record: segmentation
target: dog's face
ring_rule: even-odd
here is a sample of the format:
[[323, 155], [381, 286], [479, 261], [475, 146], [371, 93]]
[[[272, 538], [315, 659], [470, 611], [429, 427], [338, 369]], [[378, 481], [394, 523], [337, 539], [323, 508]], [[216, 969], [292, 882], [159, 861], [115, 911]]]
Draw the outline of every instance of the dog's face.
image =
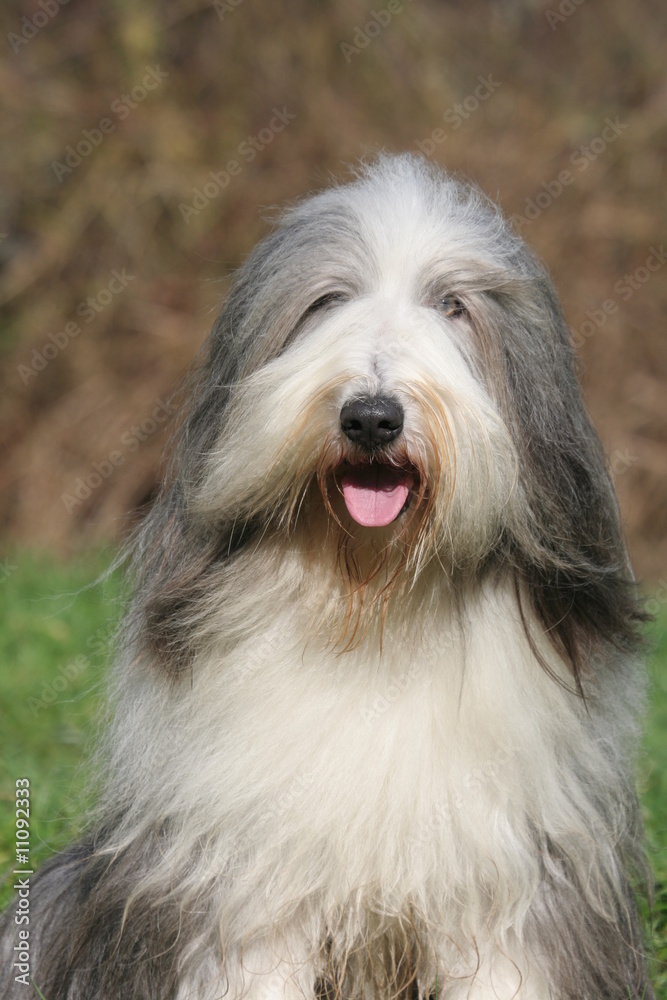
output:
[[[272, 352], [258, 363], [249, 360], [233, 391], [198, 500], [201, 511], [224, 520], [253, 518], [291, 527], [307, 519], [311, 532], [334, 527], [357, 548], [398, 545], [413, 570], [435, 555], [452, 569], [478, 563], [496, 543], [500, 533], [515, 522], [520, 504], [516, 448], [498, 407], [498, 373], [484, 369], [490, 345], [480, 321], [492, 297], [497, 311], [499, 290], [511, 282], [491, 260], [485, 234], [476, 238], [460, 205], [426, 201], [417, 185], [387, 183], [370, 205], [355, 187], [323, 196], [296, 210], [308, 255], [297, 269], [287, 257], [284, 274], [270, 275], [270, 283], [289, 282], [291, 319], [280, 317], [281, 300], [262, 289], [256, 310], [267, 310], [257, 324], [256, 341], [264, 346], [274, 330], [283, 331]], [[317, 246], [318, 227], [335, 208], [340, 226]], [[318, 505], [330, 524], [317, 515]], [[487, 223], [496, 218], [489, 209]]]

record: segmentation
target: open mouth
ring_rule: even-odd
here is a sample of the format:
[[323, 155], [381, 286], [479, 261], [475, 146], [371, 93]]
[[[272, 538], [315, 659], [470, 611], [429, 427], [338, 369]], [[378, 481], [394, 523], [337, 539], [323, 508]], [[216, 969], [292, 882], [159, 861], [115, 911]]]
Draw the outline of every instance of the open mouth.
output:
[[365, 465], [351, 466], [340, 476], [340, 484], [345, 504], [349, 514], [358, 524], [368, 527], [381, 527], [392, 523], [409, 505], [410, 493], [415, 484], [416, 474], [407, 469], [382, 464], [373, 463]]

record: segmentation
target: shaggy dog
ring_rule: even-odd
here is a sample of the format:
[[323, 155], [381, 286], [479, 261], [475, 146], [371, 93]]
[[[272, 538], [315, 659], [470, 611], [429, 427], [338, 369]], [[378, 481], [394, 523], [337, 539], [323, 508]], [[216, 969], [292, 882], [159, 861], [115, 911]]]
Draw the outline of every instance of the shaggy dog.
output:
[[[106, 790], [90, 837], [48, 863], [31, 886], [30, 973], [46, 1000], [295, 1000], [304, 997], [376, 1000], [436, 995], [443, 1000], [630, 1000], [650, 997], [632, 884], [643, 873], [642, 834], [631, 765], [644, 686], [638, 635], [643, 616], [635, 595], [604, 455], [581, 402], [566, 324], [547, 274], [486, 198], [421, 160], [404, 156], [381, 158], [348, 185], [322, 192], [292, 209], [243, 265], [190, 384], [191, 408], [182, 426], [167, 480], [134, 545], [135, 588], [116, 672], [116, 711], [105, 754]], [[16, 980], [12, 912], [5, 923], [2, 998], [33, 995]]]

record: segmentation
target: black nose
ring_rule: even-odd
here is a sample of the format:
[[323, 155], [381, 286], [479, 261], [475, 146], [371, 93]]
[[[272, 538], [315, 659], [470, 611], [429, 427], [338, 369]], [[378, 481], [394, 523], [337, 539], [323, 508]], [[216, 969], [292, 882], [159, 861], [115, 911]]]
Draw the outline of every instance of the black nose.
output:
[[402, 407], [395, 399], [381, 397], [363, 397], [349, 401], [342, 408], [340, 416], [341, 429], [348, 439], [369, 449], [388, 444], [402, 433], [404, 416]]

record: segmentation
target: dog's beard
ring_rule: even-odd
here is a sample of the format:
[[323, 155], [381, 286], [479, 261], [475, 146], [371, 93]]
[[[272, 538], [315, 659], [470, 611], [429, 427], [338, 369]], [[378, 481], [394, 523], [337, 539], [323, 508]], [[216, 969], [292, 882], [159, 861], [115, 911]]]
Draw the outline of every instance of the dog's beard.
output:
[[334, 643], [348, 649], [364, 636], [375, 617], [379, 617], [380, 635], [390, 600], [405, 592], [414, 576], [417, 553], [429, 545], [429, 526], [433, 495], [429, 490], [429, 475], [419, 457], [406, 444], [370, 454], [345, 446], [337, 435], [331, 435], [322, 449], [310, 494], [310, 504], [322, 504], [327, 517], [327, 532], [332, 538], [331, 550], [336, 574], [342, 585], [341, 591], [347, 598]]
[[[454, 593], [462, 577], [473, 576], [493, 549], [506, 523], [516, 516], [516, 454], [508, 432], [490, 397], [456, 347], [428, 324], [417, 322], [404, 339], [374, 356], [373, 315], [359, 305], [359, 318], [350, 317], [340, 329], [327, 325], [315, 329], [274, 361], [238, 384], [225, 427], [198, 493], [197, 507], [206, 522], [218, 521], [229, 534], [242, 533], [249, 524], [258, 538], [275, 537], [312, 555], [306, 571], [321, 605], [327, 605], [320, 629], [345, 647], [373, 627], [381, 629], [392, 601], [392, 620], [401, 621], [424, 611], [426, 574], [436, 575], [442, 589]], [[347, 439], [340, 424], [341, 408], [348, 400], [385, 391], [399, 400], [405, 416], [402, 432], [388, 444], [369, 449]], [[431, 372], [422, 359], [433, 359]]]

